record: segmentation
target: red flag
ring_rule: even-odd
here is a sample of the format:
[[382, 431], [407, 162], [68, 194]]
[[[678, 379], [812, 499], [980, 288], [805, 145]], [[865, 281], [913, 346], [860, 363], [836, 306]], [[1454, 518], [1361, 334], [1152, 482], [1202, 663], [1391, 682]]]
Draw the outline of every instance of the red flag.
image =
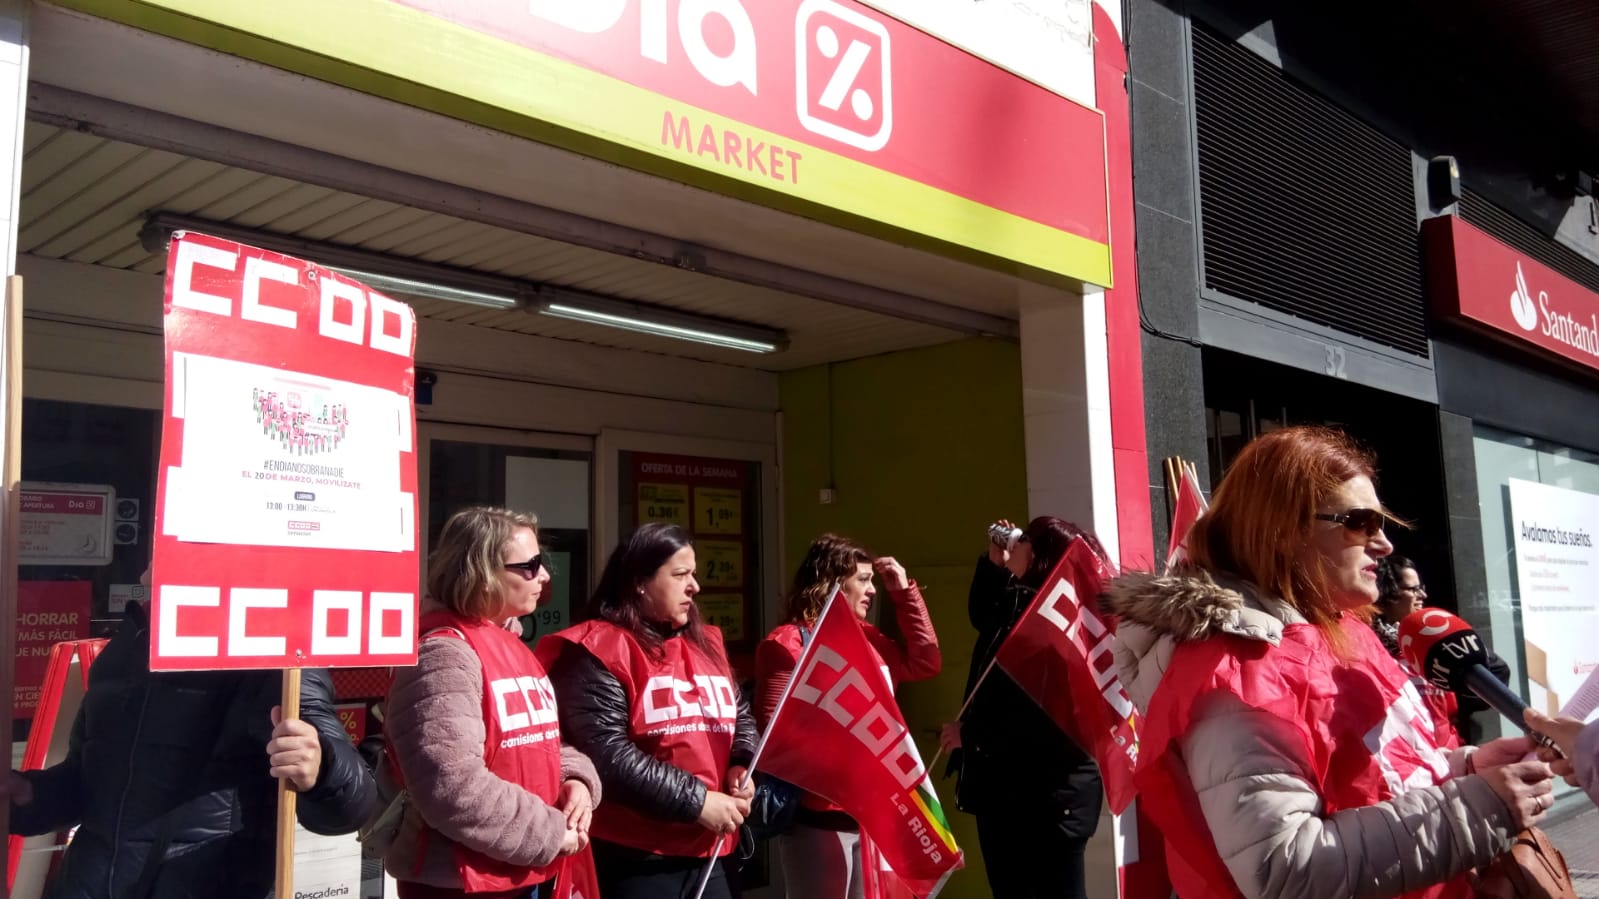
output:
[[580, 852], [565, 858], [556, 877], [551, 899], [600, 899], [596, 870], [591, 849], [586, 847]]
[[1093, 754], [1100, 768], [1110, 806], [1118, 815], [1134, 797], [1133, 772], [1137, 760], [1139, 716], [1117, 676], [1112, 650], [1113, 625], [1093, 608], [1105, 579], [1113, 574], [1108, 564], [1082, 539], [1075, 540], [999, 649], [996, 663], [1071, 737]]
[[1187, 560], [1187, 537], [1193, 526], [1208, 508], [1208, 504], [1193, 472], [1185, 464], [1182, 468], [1182, 473], [1174, 506], [1166, 559], [1166, 572], [1170, 573], [1173, 567]]
[[860, 840], [861, 852], [861, 869], [864, 891], [864, 899], [916, 899], [915, 895], [895, 874], [870, 839], [863, 835]]
[[859, 823], [864, 843], [869, 837], [884, 860], [916, 896], [931, 899], [951, 873], [964, 864], [926, 770], [896, 702], [888, 672], [845, 602], [830, 601], [798, 662], [784, 697], [773, 715], [758, 753], [758, 768], [839, 805]]

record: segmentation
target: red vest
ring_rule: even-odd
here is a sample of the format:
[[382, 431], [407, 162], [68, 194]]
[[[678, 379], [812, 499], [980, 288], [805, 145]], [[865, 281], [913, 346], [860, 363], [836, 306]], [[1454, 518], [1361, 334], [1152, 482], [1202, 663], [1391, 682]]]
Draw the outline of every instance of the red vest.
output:
[[[424, 637], [433, 629], [452, 628], [463, 634], [481, 662], [484, 687], [482, 712], [486, 735], [483, 759], [489, 771], [503, 780], [514, 783], [553, 806], [562, 784], [558, 717], [553, 689], [542, 665], [516, 636], [489, 621], [468, 621], [445, 611], [434, 611], [422, 615], [417, 626]], [[464, 889], [468, 893], [514, 890], [545, 882], [561, 868], [559, 862], [547, 868], [533, 869], [503, 862], [456, 844], [454, 852]], [[453, 637], [447, 630], [436, 636]], [[425, 840], [437, 832], [424, 832]]]
[[[1437, 731], [1432, 714], [1413, 683], [1387, 653], [1369, 627], [1346, 617], [1344, 631], [1352, 643], [1353, 660], [1338, 660], [1320, 629], [1310, 625], [1290, 625], [1278, 647], [1234, 637], [1217, 637], [1178, 646], [1153, 698], [1140, 740], [1140, 761], [1136, 776], [1140, 805], [1159, 824], [1167, 843], [1167, 859], [1176, 893], [1186, 899], [1232, 899], [1241, 895], [1219, 855], [1177, 749], [1196, 702], [1216, 689], [1232, 692], [1249, 705], [1296, 725], [1302, 733], [1308, 757], [1301, 760], [1324, 804], [1326, 815], [1383, 801], [1410, 790], [1434, 785], [1450, 778], [1446, 750], [1455, 742], [1451, 733]], [[1467, 872], [1446, 883], [1408, 894], [1402, 899], [1461, 899], [1472, 895]]]
[[[705, 625], [707, 639], [717, 652], [709, 656], [685, 638], [666, 639], [662, 661], [652, 660], [630, 632], [603, 620], [592, 620], [544, 638], [552, 647], [541, 652], [558, 652], [561, 643], [581, 644], [616, 677], [629, 698], [629, 740], [646, 754], [692, 774], [711, 790], [723, 790], [738, 717], [738, 695], [731, 679], [719, 629]], [[651, 817], [627, 805], [624, 800], [610, 800], [596, 807], [591, 829], [594, 837], [664, 856], [709, 857], [717, 841], [716, 835], [694, 822], [668, 822]], [[722, 856], [731, 852], [736, 841], [723, 841]]]

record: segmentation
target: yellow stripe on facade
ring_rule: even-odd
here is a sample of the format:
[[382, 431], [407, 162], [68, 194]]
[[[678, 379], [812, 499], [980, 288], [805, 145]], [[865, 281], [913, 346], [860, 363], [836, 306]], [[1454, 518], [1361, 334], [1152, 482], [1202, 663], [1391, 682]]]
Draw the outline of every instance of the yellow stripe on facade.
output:
[[[1110, 286], [1109, 245], [1050, 227], [831, 152], [746, 125], [625, 82], [446, 21], [388, 0], [137, 0], [59, 0], [64, 6], [611, 162], [890, 239], [901, 240], [991, 267], [1053, 282], [1063, 279]], [[781, 147], [782, 178], [767, 164], [758, 168], [743, 149]], [[691, 150], [683, 147], [684, 122], [692, 133]]]

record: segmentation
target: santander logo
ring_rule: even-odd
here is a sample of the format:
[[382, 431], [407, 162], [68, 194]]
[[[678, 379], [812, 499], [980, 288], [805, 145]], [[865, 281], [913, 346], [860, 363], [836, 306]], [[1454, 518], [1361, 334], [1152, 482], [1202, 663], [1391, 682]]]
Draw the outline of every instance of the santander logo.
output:
[[[1533, 331], [1538, 327], [1538, 310], [1527, 286], [1519, 259], [1516, 264], [1516, 289], [1510, 296], [1511, 311], [1517, 324], [1524, 330]], [[1546, 304], [1548, 295], [1544, 293], [1540, 297]]]
[[1599, 314], [1590, 314], [1587, 320], [1580, 320], [1568, 312], [1560, 312], [1551, 302], [1549, 294], [1545, 289], [1538, 291], [1535, 304], [1518, 259], [1516, 280], [1517, 286], [1510, 298], [1511, 312], [1517, 324], [1526, 331], [1537, 331], [1544, 336], [1591, 356], [1599, 357]]

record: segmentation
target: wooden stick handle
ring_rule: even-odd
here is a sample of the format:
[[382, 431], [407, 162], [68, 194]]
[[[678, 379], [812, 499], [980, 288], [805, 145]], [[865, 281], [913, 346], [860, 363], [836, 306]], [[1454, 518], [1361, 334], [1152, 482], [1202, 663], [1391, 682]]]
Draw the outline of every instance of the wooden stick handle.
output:
[[[287, 779], [280, 779], [278, 787], [277, 852], [274, 896], [279, 897], [292, 897], [295, 842], [296, 810], [297, 793], [289, 788]], [[301, 669], [289, 668], [282, 672], [282, 682], [281, 715], [283, 720], [299, 717], [301, 686]]]

